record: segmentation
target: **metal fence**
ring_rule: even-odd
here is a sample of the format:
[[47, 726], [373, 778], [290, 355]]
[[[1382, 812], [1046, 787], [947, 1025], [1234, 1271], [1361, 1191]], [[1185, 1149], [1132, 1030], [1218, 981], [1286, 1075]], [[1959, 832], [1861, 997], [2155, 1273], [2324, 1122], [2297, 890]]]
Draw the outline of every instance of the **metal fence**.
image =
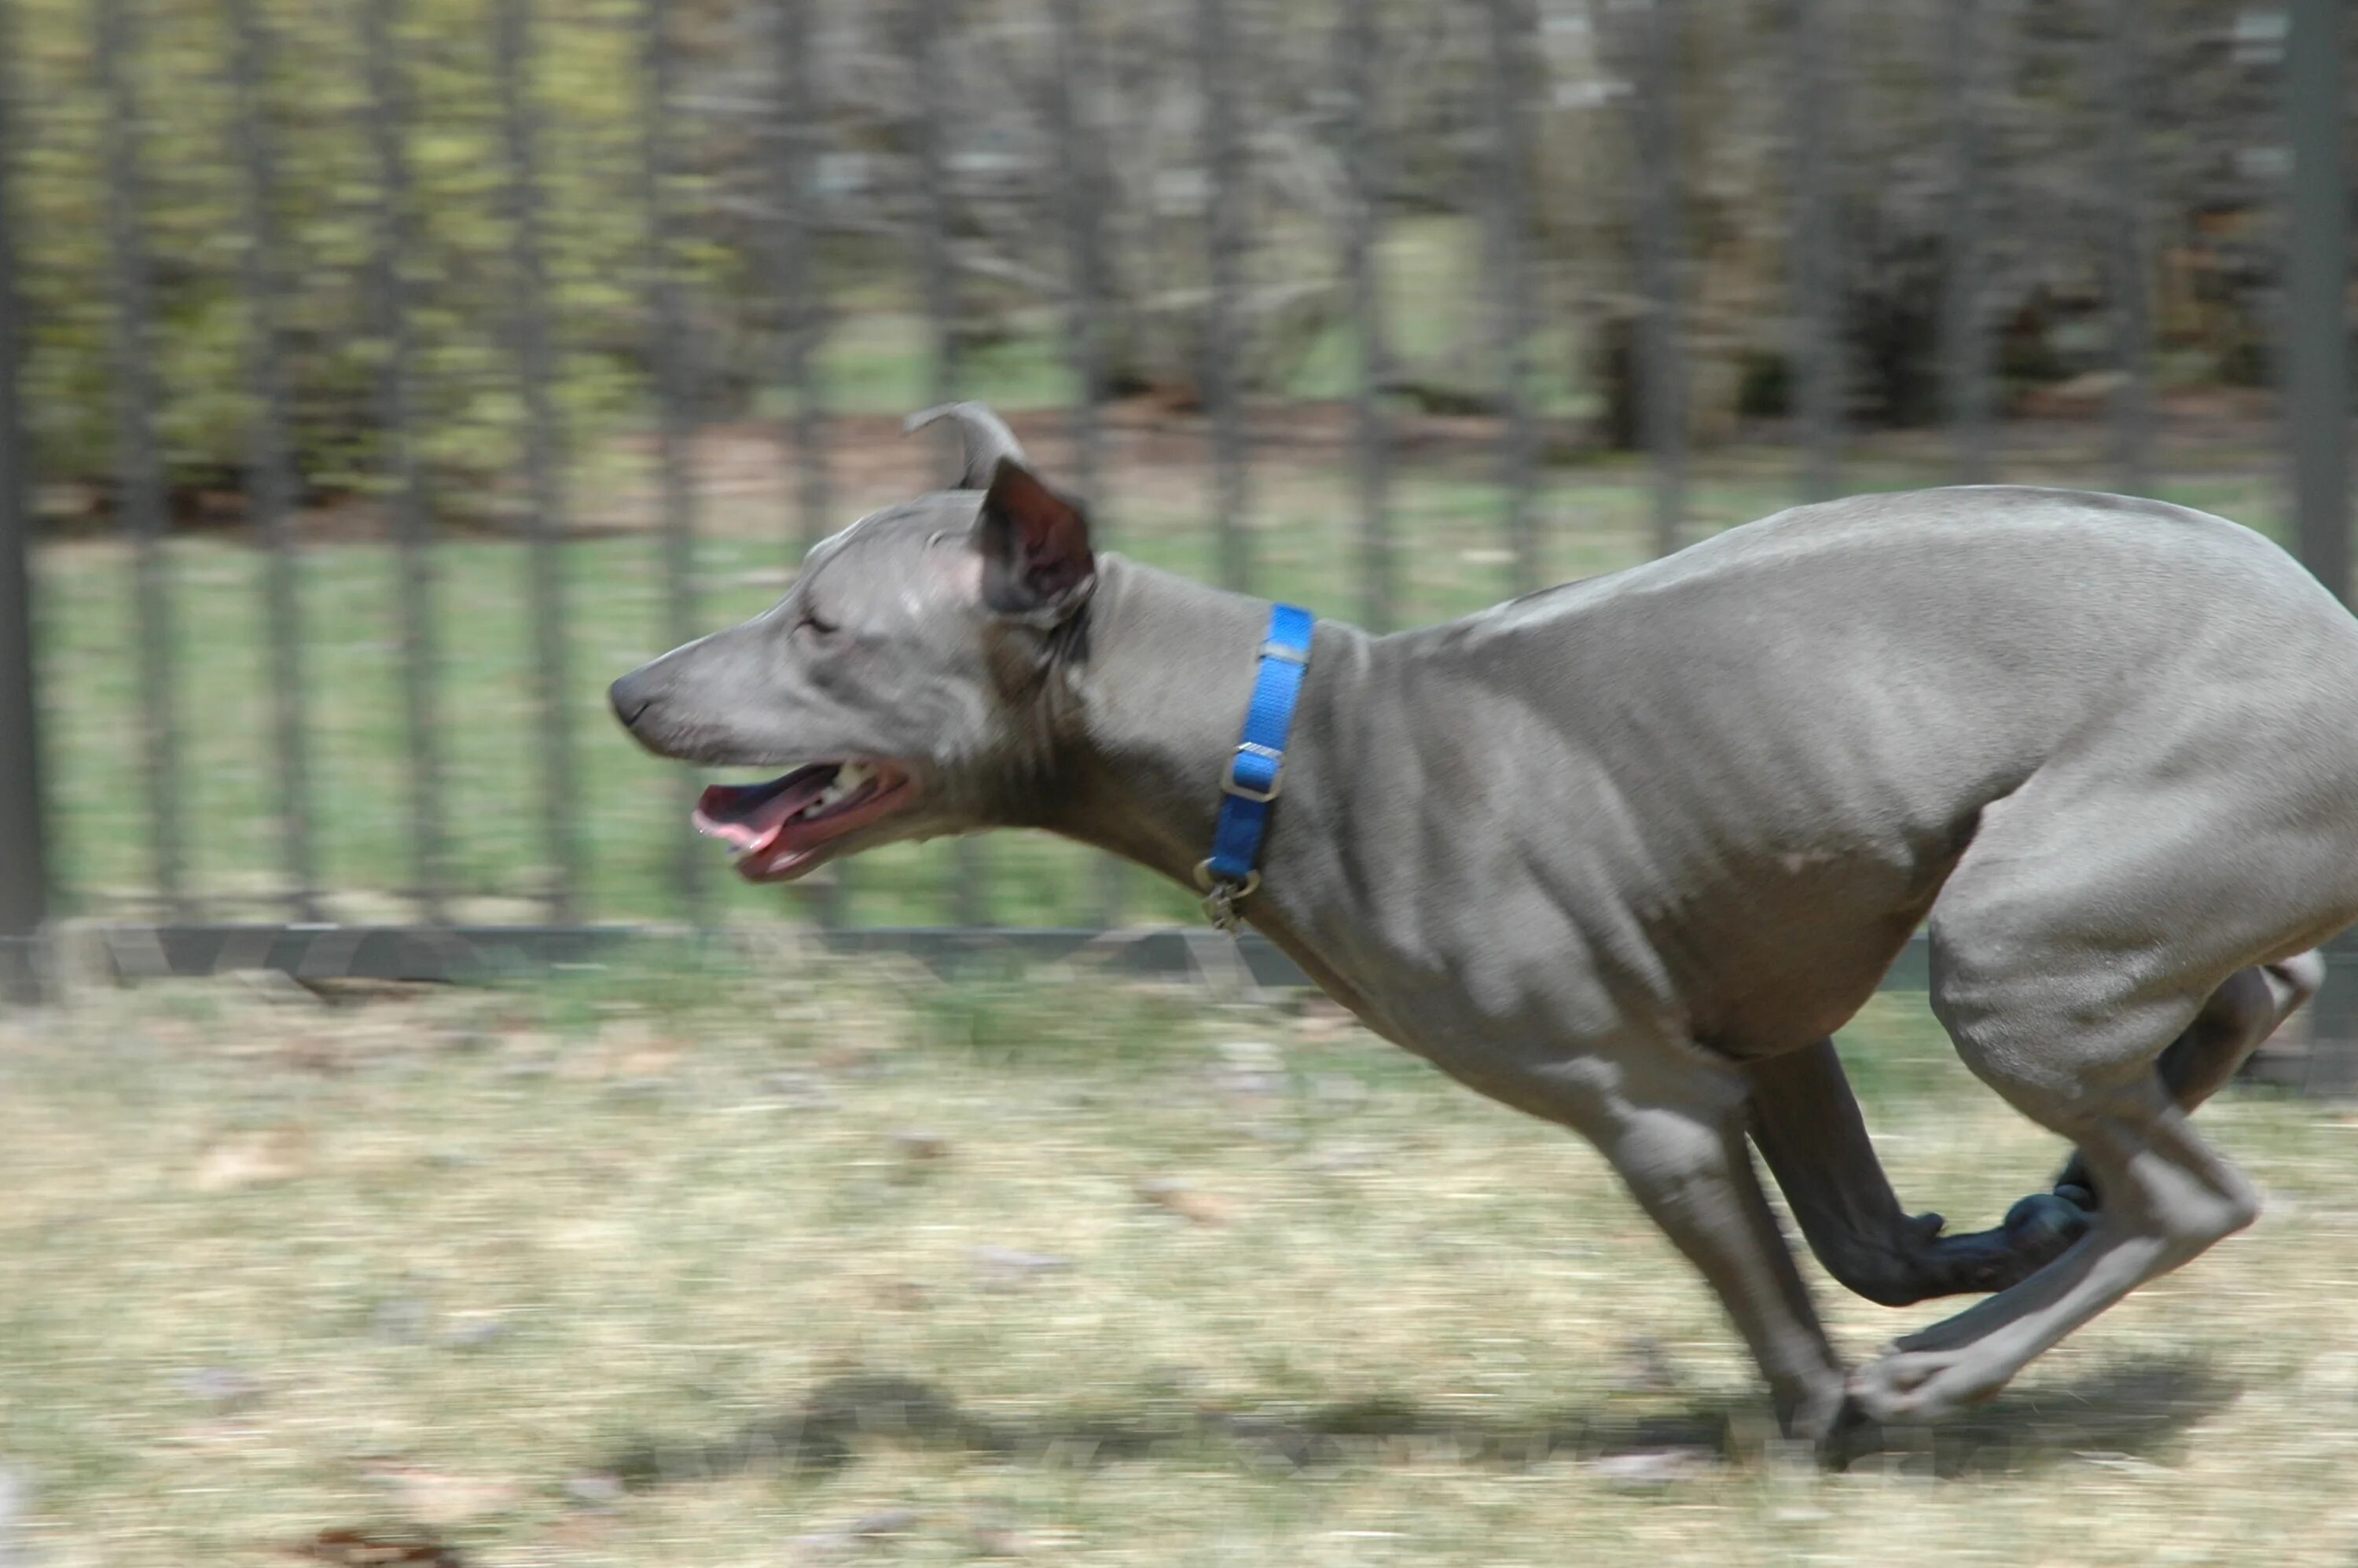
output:
[[[176, 786], [188, 717], [174, 664], [178, 604], [161, 563], [170, 517], [159, 443], [154, 284], [135, 59], [157, 0], [90, 0], [90, 61], [105, 104], [104, 198], [118, 517], [134, 556], [139, 734], [124, 756], [140, 775], [167, 968], [228, 962], [184, 876], [189, 828]], [[566, 24], [525, 0], [488, 0], [481, 40], [497, 86], [499, 208], [509, 250], [504, 340], [522, 415], [523, 524], [531, 552], [530, 635], [538, 820], [515, 823], [552, 871], [539, 926], [562, 933], [593, 922], [576, 801], [585, 752], [568, 708], [568, 456], [559, 408], [543, 181], [550, 150], [532, 83], [546, 29]], [[420, 931], [447, 926], [449, 819], [440, 715], [467, 697], [442, 676], [434, 468], [421, 452], [412, 262], [419, 242], [413, 148], [420, 117], [393, 0], [354, 0], [374, 202], [368, 271], [382, 352], [375, 396], [397, 574], [409, 854]], [[313, 687], [291, 511], [297, 497], [274, 194], [283, 133], [261, 105], [275, 40], [255, 0], [222, 0], [233, 47], [233, 142], [192, 155], [224, 161], [236, 173], [254, 418], [244, 478], [250, 534], [268, 562], [263, 603], [276, 817], [289, 923], [319, 918]], [[2281, 77], [2281, 124], [2291, 161], [2282, 227], [2284, 448], [2301, 557], [2337, 592], [2349, 586], [2345, 22], [2340, 0], [2291, 0]], [[1690, 514], [1688, 235], [1682, 232], [1679, 59], [1714, 10], [1688, 0], [1581, 5], [1608, 41], [1628, 86], [1639, 432], [1651, 464], [1651, 537], [1658, 552], [1678, 546]], [[30, 577], [34, 467], [21, 401], [20, 208], [9, 183], [25, 157], [16, 56], [0, 33], [0, 957], [22, 984], [63, 875], [46, 842]], [[1552, 88], [1533, 39], [1563, 5], [1479, 0], [1487, 37], [1480, 281], [1495, 352], [1499, 540], [1515, 589], [1540, 586], [1541, 437], [1531, 391], [1533, 345], [1552, 302], [1533, 282], [1535, 115]], [[1393, 533], [1386, 302], [1377, 276], [1388, 158], [1374, 61], [1387, 43], [1378, 0], [1332, 0], [1331, 90], [1349, 199], [1337, 260], [1356, 362], [1348, 450], [1358, 510], [1352, 600], [1378, 627], [1402, 617]], [[1192, 0], [1194, 57], [1165, 63], [1199, 82], [1205, 262], [1200, 387], [1218, 577], [1245, 589], [1260, 581], [1251, 529], [1253, 438], [1238, 365], [1247, 250], [1240, 161], [1257, 132], [1236, 89], [1233, 0]], [[644, 297], [668, 625], [677, 641], [701, 631], [693, 557], [698, 498], [688, 461], [696, 418], [682, 276], [677, 0], [637, 0], [637, 70], [644, 88], [633, 203], [645, 235]], [[1786, 121], [1794, 440], [1803, 498], [1836, 492], [1846, 443], [1838, 219], [1828, 168], [1841, 38], [1823, 0], [1789, 0]], [[811, 0], [775, 0], [763, 173], [774, 220], [772, 285], [794, 314], [773, 379], [792, 393], [796, 535], [806, 543], [833, 529], [825, 408], [813, 362], [827, 321], [816, 256], [815, 192], [827, 146], [817, 103]], [[1936, 45], [1947, 74], [1942, 396], [1957, 475], [1976, 480], [1997, 470], [1994, 335], [1982, 288], [1990, 247], [1984, 82], [1995, 5], [1954, 0]], [[2088, 0], [2108, 69], [2087, 86], [2120, 216], [2107, 227], [2114, 468], [2122, 489], [2144, 489], [2155, 471], [2153, 239], [2144, 223], [2146, 11], [2139, 0]], [[1076, 489], [1095, 498], [1106, 488], [1107, 292], [1103, 149], [1075, 104], [1093, 66], [1090, 0], [1044, 0], [1055, 65], [1047, 91], [1063, 257], [1058, 350], [1079, 396], [1069, 411]], [[937, 398], [963, 391], [961, 297], [946, 172], [951, 0], [908, 0], [919, 198], [916, 255]], [[683, 832], [671, 875], [688, 920], [710, 918], [706, 859]], [[955, 925], [985, 925], [987, 852], [956, 860]], [[1123, 877], [1109, 867], [1094, 905], [1104, 926], [1125, 916]], [[434, 970], [449, 948], [421, 935], [392, 968]], [[829, 925], [843, 913], [831, 892], [816, 911]]]

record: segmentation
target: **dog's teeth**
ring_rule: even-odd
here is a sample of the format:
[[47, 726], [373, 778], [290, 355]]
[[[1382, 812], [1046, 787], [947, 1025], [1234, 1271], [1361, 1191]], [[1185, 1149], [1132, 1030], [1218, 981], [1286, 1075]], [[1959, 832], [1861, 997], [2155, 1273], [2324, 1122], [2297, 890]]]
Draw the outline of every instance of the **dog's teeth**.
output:
[[829, 782], [811, 802], [795, 815], [798, 817], [806, 818], [824, 813], [861, 787], [872, 777], [872, 771], [867, 764], [849, 763], [841, 767]]

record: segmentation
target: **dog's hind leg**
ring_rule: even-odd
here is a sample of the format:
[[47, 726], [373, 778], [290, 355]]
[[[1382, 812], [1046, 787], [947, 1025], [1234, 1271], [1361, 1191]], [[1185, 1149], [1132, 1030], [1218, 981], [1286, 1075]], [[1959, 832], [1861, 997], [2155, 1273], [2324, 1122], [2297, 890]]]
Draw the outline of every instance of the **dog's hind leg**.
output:
[[[1898, 1349], [1853, 1379], [1856, 1409], [1876, 1420], [1922, 1419], [1993, 1394], [2034, 1357], [2146, 1281], [2182, 1265], [2255, 1217], [2259, 1199], [2250, 1184], [2196, 1134], [2156, 1065], [2174, 1043], [2188, 1036], [2238, 956], [2268, 951], [2300, 931], [2323, 932], [2346, 922], [2353, 900], [2338, 825], [2323, 817], [2223, 848], [2179, 795], [2211, 783], [2199, 773], [2161, 771], [2133, 810], [2108, 797], [2123, 768], [2105, 758], [2106, 773], [2061, 773], [2027, 788], [2007, 817], [1988, 823], [1947, 884], [1931, 917], [1931, 1006], [1968, 1066], [2018, 1110], [2081, 1149], [2104, 1204], [2084, 1238], [2030, 1278], [1900, 1342]], [[2228, 1053], [2211, 1053], [2212, 1073]]]
[[2018, 1205], [2005, 1227], [1976, 1233], [1943, 1236], [1941, 1216], [1905, 1213], [1875, 1151], [1833, 1044], [1829, 1039], [1801, 1050], [1747, 1064], [1750, 1134], [1813, 1254], [1839, 1284], [1866, 1298], [1892, 1307], [1950, 1294], [1997, 1292], [2027, 1277], [2065, 1249], [2085, 1229], [2085, 1219], [2059, 1202]]
[[[2190, 1113], [2226, 1085], [2250, 1056], [2296, 1011], [2314, 996], [2324, 979], [2324, 960], [2312, 950], [2277, 962], [2239, 969], [2211, 996], [2192, 1023], [2164, 1052], [2156, 1067], [2174, 1103]], [[2055, 1181], [2056, 1194], [2083, 1210], [2093, 1211], [2100, 1199], [2083, 1156], [2076, 1152]]]
[[2185, 1117], [2149, 1075], [2141, 1085], [2122, 1085], [2100, 1096], [2050, 1099], [2009, 1083], [2007, 1097], [2085, 1148], [2099, 1182], [2115, 1195], [2082, 1241], [2030, 1278], [1900, 1342], [1895, 1351], [1853, 1377], [1850, 1396], [1858, 1413], [1880, 1422], [1929, 1419], [1993, 1395], [2036, 1357], [2143, 1283], [2194, 1259], [2214, 1242], [2251, 1223], [2258, 1200], [2246, 1182], [2192, 1133]]
[[[1998, 1228], [1944, 1235], [1940, 1215], [1905, 1213], [1879, 1162], [1831, 1040], [1808, 1048], [1746, 1065], [1751, 1089], [1749, 1131], [1813, 1254], [1839, 1284], [1866, 1298], [1893, 1307], [1953, 1294], [1996, 1292], [2028, 1277], [2084, 1234], [2099, 1202], [2084, 1157], [2075, 1152], [2048, 1194], [2033, 1195], [2015, 1206]], [[2325, 970], [2320, 955], [2312, 952], [2235, 972], [2156, 1063], [2162, 1082], [2180, 1108], [2191, 1111], [2231, 1080], [2246, 1058], [2320, 989]]]

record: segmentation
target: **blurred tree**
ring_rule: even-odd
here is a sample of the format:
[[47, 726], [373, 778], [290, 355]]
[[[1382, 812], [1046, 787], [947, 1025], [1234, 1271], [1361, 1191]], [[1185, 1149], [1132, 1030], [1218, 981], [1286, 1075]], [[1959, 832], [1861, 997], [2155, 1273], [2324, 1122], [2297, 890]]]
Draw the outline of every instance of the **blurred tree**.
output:
[[[2267, 243], [2281, 162], [2274, 107], [2275, 6], [2152, 0], [2147, 23], [2148, 218], [2164, 374], [2176, 382], [2252, 381], [2265, 374], [2275, 269]], [[1783, 405], [1790, 332], [1789, 0], [1720, 0], [1682, 7], [1677, 167], [1693, 427], [1706, 440]], [[1845, 376], [1857, 420], [1909, 424], [1935, 417], [1948, 188], [1940, 0], [1818, 0], [1827, 8]], [[2119, 213], [2102, 154], [2104, 7], [2093, 0], [1988, 0], [1989, 311], [2009, 385], [2068, 381], [2105, 368], [2104, 234]], [[520, 416], [501, 292], [509, 261], [487, 0], [406, 0], [398, 21], [420, 248], [413, 259], [426, 456], [443, 470], [486, 475], [512, 466]], [[182, 495], [233, 489], [253, 410], [240, 380], [244, 331], [224, 12], [210, 0], [133, 0], [168, 467]], [[376, 466], [367, 254], [375, 233], [356, 0], [265, 0], [277, 71], [266, 92], [280, 146], [287, 346], [300, 470], [313, 487], [365, 486]], [[1076, 105], [1105, 177], [1091, 197], [1106, 237], [1107, 348], [1111, 386], [1190, 399], [1201, 353], [1206, 201], [1191, 0], [1086, 5]], [[572, 439], [589, 443], [644, 416], [644, 218], [633, 196], [641, 108], [631, 0], [547, 0], [536, 32], [559, 399]], [[1441, 239], [1392, 265], [1399, 395], [1443, 408], [1492, 406], [1478, 246], [1492, 91], [1480, 0], [1379, 0], [1378, 116], [1386, 222]], [[1559, 377], [1554, 413], [1588, 411], [1606, 439], [1628, 438], [1634, 287], [1628, 38], [1637, 0], [1538, 0], [1534, 255]], [[1233, 0], [1248, 252], [1241, 287], [1242, 384], [1265, 394], [1298, 388], [1340, 337], [1345, 114], [1336, 93], [1338, 4]], [[27, 124], [21, 197], [31, 343], [28, 405], [46, 473], [103, 487], [110, 466], [99, 114], [90, 0], [17, 0]], [[794, 303], [772, 297], [776, 8], [726, 0], [685, 0], [680, 39], [689, 308], [700, 401], [709, 414], [745, 409], [773, 386]], [[1045, 0], [967, 0], [946, 41], [950, 247], [969, 345], [1052, 340], [1067, 276], [1046, 76], [1057, 57]], [[816, 0], [818, 279], [846, 312], [912, 309], [918, 200], [912, 49], [904, 0]]]

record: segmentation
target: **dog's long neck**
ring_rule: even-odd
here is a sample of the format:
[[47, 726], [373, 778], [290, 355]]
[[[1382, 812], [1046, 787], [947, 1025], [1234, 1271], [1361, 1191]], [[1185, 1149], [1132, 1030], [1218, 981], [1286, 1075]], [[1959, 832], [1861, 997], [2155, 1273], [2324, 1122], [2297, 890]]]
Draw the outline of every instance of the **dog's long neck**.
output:
[[[1219, 590], [1109, 556], [1102, 560], [1084, 653], [1069, 670], [1066, 786], [1054, 818], [1044, 826], [1130, 859], [1191, 887], [1194, 869], [1209, 852], [1224, 769], [1237, 746], [1270, 616], [1268, 601]], [[1321, 622], [1284, 765], [1284, 787], [1266, 851], [1267, 883], [1252, 912], [1264, 924], [1288, 902], [1280, 881], [1323, 881], [1340, 848], [1320, 830], [1314, 801], [1330, 810], [1356, 771], [1353, 758], [1338, 753], [1351, 729], [1336, 720], [1365, 671], [1373, 639], [1341, 623]]]

